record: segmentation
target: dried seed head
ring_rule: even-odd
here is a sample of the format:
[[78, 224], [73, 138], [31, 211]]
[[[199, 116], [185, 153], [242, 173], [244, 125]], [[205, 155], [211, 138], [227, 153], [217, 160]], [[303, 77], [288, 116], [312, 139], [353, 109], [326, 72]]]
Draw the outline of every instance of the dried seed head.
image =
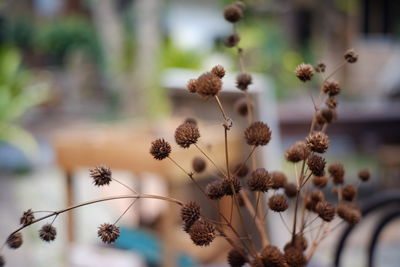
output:
[[197, 143], [197, 141], [200, 136], [199, 130], [197, 126], [198, 125], [196, 125], [192, 123], [184, 123], [177, 127], [177, 128], [175, 132], [175, 140], [177, 144], [183, 148], [187, 148], [191, 145]]
[[231, 23], [235, 23], [239, 21], [242, 17], [243, 15], [243, 11], [241, 7], [239, 5], [235, 4], [230, 4], [232, 5], [228, 5], [224, 10], [224, 17], [227, 21]]
[[297, 234], [295, 237], [294, 242], [290, 241], [284, 246], [284, 251], [285, 251], [290, 248], [295, 248], [299, 250], [304, 251], [306, 250], [308, 246], [308, 242], [306, 238], [301, 234]]
[[210, 72], [207, 72], [198, 77], [197, 81], [196, 92], [201, 96], [205, 98], [211, 97], [217, 95], [219, 91], [220, 91], [222, 87], [222, 83], [221, 79], [217, 76]]
[[250, 74], [244, 73], [240, 73], [236, 78], [236, 84], [237, 88], [243, 91], [245, 91], [247, 90], [249, 85], [252, 84], [252, 76]]
[[357, 223], [361, 220], [362, 216], [360, 210], [346, 203], [347, 204], [339, 204], [336, 211], [337, 211], [338, 216], [351, 225], [353, 225]]
[[370, 173], [368, 169], [363, 169], [359, 171], [358, 174], [359, 179], [364, 182], [368, 181], [370, 178]]
[[340, 89], [341, 89], [339, 84], [335, 81], [325, 81], [323, 85], [323, 89], [324, 93], [328, 94], [331, 97], [336, 95], [340, 93]]
[[[228, 196], [234, 195], [234, 194], [235, 191], [236, 195], [241, 189], [241, 185], [239, 179], [235, 177], [230, 177], [232, 178], [224, 178], [222, 181], [222, 186], [224, 193], [224, 195], [230, 195]], [[232, 189], [232, 185], [233, 186], [234, 192], [233, 191]]]
[[284, 189], [285, 189], [285, 193], [287, 197], [292, 198], [296, 196], [297, 194], [297, 186], [293, 183], [286, 183]]
[[271, 173], [271, 186], [274, 190], [275, 189], [283, 188], [287, 182], [287, 178], [285, 174], [283, 172], [279, 171], [275, 171]]
[[268, 144], [271, 138], [271, 132], [269, 128], [265, 123], [257, 121], [258, 122], [253, 122], [245, 131], [244, 133], [247, 144], [257, 146], [263, 146]]
[[342, 189], [342, 196], [344, 200], [349, 201], [353, 201], [357, 194], [357, 190], [355, 186], [348, 184], [349, 185], [345, 185]]
[[283, 267], [287, 266], [283, 255], [280, 250], [276, 247], [271, 245], [266, 245], [261, 252], [261, 259], [265, 267], [266, 266]]
[[97, 186], [109, 185], [112, 179], [112, 173], [110, 168], [104, 165], [100, 165], [102, 166], [97, 166], [92, 169], [89, 170], [91, 176], [96, 187]]
[[269, 198], [269, 202], [268, 202], [270, 209], [276, 212], [281, 212], [285, 211], [288, 207], [288, 202], [285, 196], [284, 196], [280, 194], [275, 194]]
[[232, 34], [228, 36], [224, 39], [224, 43], [226, 47], [233, 47], [237, 46], [237, 45], [240, 41], [240, 36], [237, 34]]
[[221, 79], [225, 76], [225, 70], [221, 65], [217, 65], [212, 68], [211, 73], [215, 75]]
[[252, 172], [247, 182], [250, 190], [255, 191], [267, 192], [270, 187], [270, 180], [271, 178], [268, 172], [263, 168], [258, 168]]
[[328, 181], [328, 179], [325, 175], [323, 176], [314, 176], [312, 180], [313, 184], [317, 187], [319, 188], [323, 188], [327, 185]]
[[116, 226], [112, 224], [107, 223], [103, 223], [105, 224], [100, 225], [98, 229], [98, 236], [102, 241], [103, 242], [109, 244], [113, 243], [119, 238], [120, 234], [120, 232], [119, 227]]
[[248, 174], [249, 170], [248, 166], [245, 164], [240, 163], [236, 165], [233, 171], [234, 174], [241, 178], [245, 177]]
[[187, 118], [186, 118], [184, 122], [185, 123], [191, 123], [195, 125], [197, 125], [197, 120], [193, 118], [189, 118], [191, 117]]
[[319, 190], [314, 190], [311, 194], [307, 196], [306, 201], [306, 209], [312, 211], [316, 212], [316, 207], [318, 203], [324, 200], [324, 194]]
[[310, 151], [305, 142], [302, 141], [298, 141], [290, 147], [288, 149], [285, 154], [286, 159], [291, 162], [295, 163], [300, 161], [306, 159], [310, 153]]
[[17, 233], [12, 234], [7, 238], [6, 243], [7, 244], [9, 248], [16, 249], [17, 249], [22, 245], [23, 241], [22, 234], [19, 232], [15, 232]]
[[245, 258], [243, 257], [241, 253], [234, 249], [233, 249], [228, 252], [227, 260], [228, 264], [232, 267], [242, 267], [246, 262]]
[[0, 257], [0, 267], [6, 266], [5, 265], [6, 263], [4, 258], [1, 254]]
[[324, 73], [326, 69], [326, 67], [325, 63], [321, 62], [320, 61], [316, 67], [315, 66], [315, 71], [319, 73]]
[[214, 181], [216, 182], [209, 183], [206, 188], [206, 193], [209, 199], [215, 200], [219, 199], [223, 197], [225, 192], [221, 181]]
[[192, 162], [192, 166], [194, 171], [198, 173], [199, 173], [203, 172], [206, 168], [206, 162], [203, 158], [199, 157], [195, 157]]
[[358, 59], [358, 54], [355, 53], [353, 49], [350, 49], [349, 51], [348, 49], [344, 55], [345, 60], [349, 63], [355, 63]]
[[46, 224], [42, 226], [42, 227], [39, 231], [39, 236], [43, 241], [50, 242], [55, 240], [57, 233], [56, 228], [50, 224]]
[[326, 101], [325, 103], [327, 107], [331, 109], [335, 109], [337, 107], [338, 103], [337, 99], [334, 97], [329, 97]]
[[306, 142], [307, 145], [310, 150], [319, 153], [325, 153], [329, 146], [329, 140], [328, 136], [325, 133], [321, 132], [315, 132], [311, 134], [311, 135], [307, 137]]
[[33, 213], [31, 209], [28, 209], [28, 210], [24, 212], [20, 219], [20, 224], [24, 226], [31, 224], [34, 220], [35, 218]]
[[345, 171], [343, 165], [340, 163], [333, 163], [328, 167], [328, 171], [330, 174], [333, 180], [334, 184], [339, 185], [337, 184], [342, 184], [344, 183], [344, 179]]
[[171, 147], [169, 143], [163, 139], [157, 139], [151, 143], [151, 145], [150, 152], [153, 157], [158, 160], [162, 160], [167, 157], [168, 157], [171, 152]]
[[314, 73], [313, 67], [309, 64], [302, 63], [296, 67], [295, 72], [296, 76], [302, 81], [305, 82], [311, 80], [312, 77]]
[[187, 88], [190, 93], [196, 93], [197, 81], [196, 79], [190, 79], [187, 84]]
[[214, 240], [216, 235], [215, 233], [215, 229], [214, 225], [213, 225], [207, 221], [199, 220], [197, 220], [190, 228], [189, 233], [191, 240], [198, 246], [207, 246]]
[[196, 221], [200, 218], [200, 206], [196, 203], [192, 201], [190, 201], [182, 206], [181, 211], [181, 218], [184, 223], [184, 228], [186, 229], [190, 229], [190, 228], [194, 223]]
[[291, 247], [287, 249], [286, 248], [284, 255], [284, 257], [288, 265], [292, 267], [301, 267], [306, 266], [307, 262], [307, 260], [303, 252], [297, 248]]
[[325, 173], [325, 166], [326, 162], [324, 158], [315, 154], [313, 154], [308, 158], [307, 163], [307, 165], [313, 175], [318, 176], [323, 176]]
[[321, 219], [327, 222], [328, 222], [332, 221], [335, 215], [335, 208], [333, 205], [326, 201], [321, 201], [316, 205], [316, 209], [315, 207], [316, 212]]
[[336, 109], [324, 108], [322, 110], [318, 111], [316, 115], [316, 119], [318, 124], [322, 125], [326, 123], [330, 123], [337, 119]]
[[[247, 116], [247, 115], [249, 111], [249, 107], [247, 101], [245, 97], [240, 97], [235, 103], [235, 109], [239, 115], [243, 116]], [[253, 106], [250, 102], [250, 109], [254, 108], [253, 107]]]

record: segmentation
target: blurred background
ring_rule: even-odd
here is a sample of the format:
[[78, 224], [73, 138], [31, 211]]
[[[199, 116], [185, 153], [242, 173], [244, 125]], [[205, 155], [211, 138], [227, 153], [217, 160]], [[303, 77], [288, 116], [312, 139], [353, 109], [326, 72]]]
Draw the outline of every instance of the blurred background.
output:
[[[200, 193], [171, 165], [154, 161], [148, 153], [150, 142], [155, 138], [164, 137], [172, 142], [175, 128], [188, 116], [199, 120], [203, 148], [223, 163], [221, 116], [215, 102], [202, 99], [186, 91], [186, 82], [217, 64], [223, 65], [227, 72], [221, 98], [235, 125], [230, 142], [233, 161], [239, 162], [247, 152], [241, 144], [242, 132], [247, 120], [236, 114], [235, 104], [242, 94], [233, 84], [239, 67], [235, 50], [224, 46], [224, 38], [232, 32], [232, 25], [223, 19], [223, 9], [230, 1], [218, 0], [0, 0], [0, 208], [1, 216], [0, 239], [4, 240], [17, 225], [20, 215], [29, 208], [42, 211], [59, 209], [69, 204], [110, 195], [130, 193], [116, 183], [107, 188], [94, 188], [87, 169], [103, 163], [112, 167], [114, 176], [143, 193], [170, 195], [183, 200], [195, 199], [207, 205]], [[273, 143], [259, 155], [267, 169], [284, 170], [293, 177], [293, 167], [284, 160], [284, 151], [295, 141], [304, 138], [308, 131], [313, 108], [309, 93], [316, 95], [321, 81], [318, 76], [310, 83], [304, 84], [298, 81], [293, 72], [296, 66], [303, 62], [315, 65], [322, 60], [327, 64], [327, 74], [343, 61], [343, 52], [353, 47], [359, 55], [358, 64], [349, 64], [334, 76], [343, 88], [338, 108], [338, 119], [328, 130], [332, 143], [327, 158], [328, 163], [340, 160], [345, 164], [348, 183], [358, 184], [356, 174], [360, 168], [369, 168], [374, 179], [360, 188], [359, 200], [361, 204], [375, 195], [400, 187], [400, 40], [400, 2], [395, 0], [248, 0], [244, 18], [238, 25], [246, 68], [254, 76], [254, 85], [249, 88], [255, 104], [255, 116], [268, 122], [273, 131]], [[24, 230], [24, 246], [18, 251], [2, 250], [10, 266], [223, 266], [228, 248], [223, 240], [206, 248], [195, 247], [181, 228], [177, 211], [167, 203], [141, 199], [120, 221], [122, 236], [114, 246], [105, 247], [97, 238], [97, 226], [105, 222], [113, 223], [131, 202], [120, 200], [83, 208], [57, 218], [58, 239], [49, 245], [41, 242], [37, 236], [38, 225]], [[371, 229], [380, 217], [380, 210], [360, 225], [350, 239], [343, 261], [343, 266], [366, 266], [365, 251]], [[378, 266], [398, 266], [400, 243], [399, 221], [393, 221], [382, 234], [375, 260]], [[312, 266], [332, 266], [338, 235], [334, 235], [321, 246]], [[183, 150], [173, 146], [177, 160], [189, 170], [193, 157], [201, 155], [195, 150]], [[199, 181], [204, 185], [215, 177], [211, 168], [200, 176]], [[284, 232], [285, 228], [272, 217], [270, 225]], [[287, 241], [272, 235], [279, 245]], [[205, 212], [213, 213], [204, 205]]]

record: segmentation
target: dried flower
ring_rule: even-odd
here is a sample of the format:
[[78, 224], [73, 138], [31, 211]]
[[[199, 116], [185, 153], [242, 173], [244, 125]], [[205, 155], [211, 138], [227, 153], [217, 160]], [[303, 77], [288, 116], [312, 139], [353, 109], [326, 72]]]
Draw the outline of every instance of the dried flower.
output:
[[369, 180], [370, 178], [370, 173], [368, 169], [363, 169], [358, 172], [358, 176], [361, 180], [361, 181], [365, 182]]
[[206, 193], [209, 199], [215, 200], [219, 199], [223, 197], [225, 193], [224, 190], [222, 183], [222, 181], [214, 181], [216, 182], [209, 183], [206, 188]]
[[311, 194], [307, 196], [306, 201], [306, 209], [312, 211], [316, 212], [316, 207], [318, 203], [324, 200], [324, 194], [319, 190], [314, 190]]
[[221, 65], [217, 65], [212, 68], [211, 73], [215, 75], [221, 79], [225, 76], [225, 70]]
[[7, 244], [9, 248], [16, 249], [17, 249], [22, 245], [23, 241], [22, 234], [19, 232], [17, 232], [12, 234], [7, 238], [6, 243]]
[[190, 93], [196, 93], [197, 89], [196, 90], [197, 84], [197, 80], [195, 79], [190, 79], [187, 84], [187, 88]]
[[268, 206], [269, 204], [270, 209], [276, 212], [281, 212], [285, 211], [288, 207], [288, 203], [287, 198], [280, 194], [276, 194], [272, 196], [269, 199]]
[[245, 91], [247, 90], [249, 85], [252, 84], [252, 76], [250, 74], [244, 73], [240, 73], [236, 78], [236, 84], [237, 88], [243, 91]]
[[[239, 115], [243, 116], [247, 116], [247, 115], [249, 111], [249, 106], [245, 97], [240, 97], [235, 103], [235, 109]], [[254, 108], [253, 107], [251, 103], [250, 104], [250, 109]]]
[[333, 180], [334, 184], [339, 185], [337, 184], [342, 184], [344, 183], [344, 179], [345, 171], [343, 165], [340, 163], [333, 163], [328, 167], [328, 171], [330, 174]]
[[228, 5], [224, 10], [224, 17], [227, 21], [231, 23], [235, 23], [239, 21], [242, 18], [243, 14], [242, 8], [240, 7], [236, 4], [230, 4], [232, 5]]
[[192, 166], [194, 171], [198, 173], [199, 173], [203, 172], [206, 168], [206, 162], [203, 158], [199, 157], [195, 157], [192, 162]]
[[97, 186], [109, 185], [112, 179], [112, 173], [110, 168], [104, 165], [100, 166], [96, 166], [95, 168], [89, 170], [90, 174], [90, 175], [93, 179], [94, 184]]
[[296, 196], [297, 194], [297, 186], [293, 183], [286, 183], [284, 187], [286, 196], [290, 198], [292, 198]]
[[232, 267], [241, 267], [246, 263], [246, 259], [242, 256], [242, 254], [237, 251], [238, 250], [233, 249], [229, 251], [227, 258], [228, 264]]
[[236, 195], [241, 189], [241, 185], [239, 179], [235, 177], [230, 177], [232, 178], [224, 178], [222, 181], [222, 187], [224, 191], [224, 195], [234, 195], [234, 193], [232, 190], [232, 185]]
[[205, 98], [206, 98], [217, 95], [219, 91], [220, 91], [222, 87], [222, 83], [221, 79], [217, 76], [210, 72], [207, 72], [198, 77], [197, 81], [196, 92], [201, 96]]
[[302, 251], [304, 251], [306, 250], [308, 246], [308, 242], [306, 238], [301, 234], [297, 234], [295, 237], [294, 242], [290, 241], [284, 246], [284, 251], [285, 251], [290, 248], [292, 248], [292, 247]]
[[347, 204], [339, 204], [336, 211], [337, 211], [338, 216], [350, 224], [353, 225], [359, 222], [360, 221], [362, 216], [360, 210], [346, 203]]
[[310, 151], [305, 142], [302, 141], [298, 141], [290, 147], [288, 149], [285, 154], [286, 159], [291, 162], [295, 163], [300, 161], [306, 159], [310, 153]]
[[341, 89], [339, 84], [335, 81], [325, 81], [323, 85], [323, 89], [324, 93], [328, 94], [331, 97], [336, 95], [340, 93], [340, 89]]
[[348, 49], [344, 55], [345, 60], [349, 63], [355, 63], [358, 59], [358, 54], [355, 53], [353, 49], [350, 49], [349, 51]]
[[302, 63], [296, 67], [295, 72], [296, 76], [302, 81], [305, 82], [311, 80], [312, 77], [314, 73], [313, 67], [309, 64]]
[[271, 132], [269, 128], [265, 123], [257, 121], [258, 122], [253, 122], [245, 131], [244, 133], [247, 144], [257, 146], [263, 146], [268, 144], [271, 138]]
[[294, 247], [289, 247], [291, 248], [286, 249], [284, 255], [284, 257], [288, 265], [292, 267], [301, 267], [306, 266], [307, 262], [307, 260], [303, 252], [300, 250]]
[[214, 240], [216, 235], [215, 233], [215, 229], [214, 225], [213, 225], [207, 221], [199, 220], [197, 220], [192, 226], [189, 231], [189, 234], [191, 239], [196, 245], [201, 246], [207, 246]]
[[323, 188], [327, 185], [328, 181], [328, 179], [325, 175], [323, 176], [314, 176], [312, 180], [313, 183], [316, 187]]
[[325, 173], [325, 166], [326, 162], [324, 158], [315, 154], [312, 154], [308, 159], [307, 161], [307, 165], [313, 175], [318, 176], [323, 176]]
[[112, 224], [107, 223], [103, 223], [98, 229], [98, 235], [102, 241], [103, 242], [109, 244], [113, 243], [119, 238], [120, 234], [120, 232], [119, 227], [116, 226]]
[[249, 170], [248, 166], [245, 164], [244, 164], [241, 163], [236, 165], [233, 171], [233, 173], [239, 177], [243, 178], [244, 177], [248, 174]]
[[329, 140], [328, 136], [325, 133], [321, 132], [315, 132], [306, 138], [306, 143], [310, 150], [319, 153], [325, 153], [329, 146]]
[[338, 103], [337, 99], [334, 97], [329, 97], [326, 101], [325, 103], [327, 107], [331, 109], [335, 109], [337, 107]]
[[175, 140], [177, 144], [183, 148], [187, 148], [191, 145], [197, 143], [197, 141], [200, 136], [200, 134], [197, 125], [196, 125], [192, 123], [184, 123], [177, 127], [177, 128], [175, 132]]
[[42, 240], [47, 242], [54, 241], [56, 237], [57, 233], [56, 228], [50, 224], [46, 224], [42, 226], [42, 227], [39, 231], [39, 236]]
[[150, 152], [154, 158], [158, 160], [162, 160], [167, 157], [168, 157], [171, 152], [171, 147], [169, 143], [163, 139], [157, 139], [151, 143], [151, 144]]
[[283, 255], [280, 250], [276, 247], [272, 245], [266, 245], [261, 252], [261, 259], [265, 267], [266, 266], [283, 267], [287, 266]]
[[240, 41], [240, 36], [237, 34], [231, 34], [224, 39], [224, 43], [226, 47], [233, 47], [237, 46]]
[[324, 73], [326, 68], [326, 67], [325, 63], [321, 62], [320, 61], [316, 67], [315, 66], [315, 71], [319, 73]]
[[275, 171], [271, 173], [271, 186], [274, 190], [275, 189], [283, 188], [287, 182], [287, 178], [285, 174], [283, 172], [279, 171]]
[[20, 224], [24, 226], [31, 224], [34, 220], [35, 218], [33, 213], [31, 209], [28, 209], [28, 210], [24, 212], [20, 219]]
[[327, 222], [328, 222], [332, 221], [335, 215], [335, 209], [333, 205], [326, 201], [320, 201], [316, 206], [315, 210], [321, 219]]
[[184, 223], [185, 227], [185, 229], [190, 229], [190, 228], [194, 223], [196, 221], [200, 218], [200, 206], [196, 203], [192, 201], [190, 201], [182, 206], [181, 211], [181, 218]]
[[250, 190], [255, 191], [267, 192], [270, 187], [270, 180], [271, 178], [268, 172], [263, 168], [258, 168], [252, 172], [247, 182]]
[[353, 201], [353, 200], [357, 194], [357, 188], [356, 190], [355, 186], [348, 184], [349, 185], [345, 185], [342, 189], [342, 196], [344, 200], [349, 201]]

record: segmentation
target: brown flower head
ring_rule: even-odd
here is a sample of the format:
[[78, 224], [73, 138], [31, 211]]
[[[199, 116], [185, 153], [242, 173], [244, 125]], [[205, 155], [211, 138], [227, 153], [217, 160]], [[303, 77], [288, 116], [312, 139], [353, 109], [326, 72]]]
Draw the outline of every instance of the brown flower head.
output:
[[237, 45], [240, 41], [240, 36], [237, 34], [231, 34], [229, 35], [224, 39], [224, 43], [226, 47], [233, 47], [237, 46]]
[[306, 159], [310, 153], [310, 151], [305, 142], [302, 141], [298, 141], [290, 147], [288, 149], [285, 154], [286, 159], [291, 162], [295, 163], [300, 161]]
[[247, 116], [247, 115], [249, 111], [249, 106], [250, 108], [251, 109], [253, 109], [253, 106], [250, 102], [250, 105], [248, 105], [247, 101], [245, 97], [241, 97], [236, 101], [234, 105], [235, 109], [239, 115], [243, 116]]
[[324, 108], [316, 113], [316, 120], [318, 124], [322, 125], [326, 123], [332, 123], [337, 117], [336, 111], [337, 110], [328, 108]]
[[268, 172], [263, 168], [258, 168], [252, 172], [247, 182], [250, 190], [255, 191], [267, 192], [270, 187], [270, 180], [271, 178]]
[[24, 226], [31, 224], [34, 220], [35, 218], [33, 213], [31, 209], [28, 209], [28, 210], [24, 212], [20, 219], [20, 224]]
[[39, 231], [39, 236], [42, 240], [47, 242], [54, 241], [56, 237], [57, 233], [56, 228], [50, 224], [46, 224], [42, 226], [42, 227]]
[[325, 63], [321, 62], [315, 67], [315, 71], [320, 73], [324, 73], [326, 69], [326, 67]]
[[231, 250], [230, 250], [228, 254], [227, 259], [228, 264], [232, 267], [241, 267], [246, 263], [246, 259], [242, 256], [242, 254], [237, 251], [238, 250], [233, 249]]
[[221, 79], [225, 76], [225, 70], [221, 65], [217, 65], [212, 68], [211, 73], [215, 75]]
[[6, 262], [3, 256], [1, 254], [0, 257], [0, 267], [1, 267], [5, 266]]
[[268, 144], [271, 138], [271, 132], [269, 128], [265, 123], [258, 121], [257, 122], [253, 122], [245, 131], [244, 133], [247, 144], [257, 146], [263, 146]]
[[324, 93], [328, 94], [331, 97], [336, 95], [340, 93], [340, 89], [341, 89], [339, 84], [335, 81], [325, 81], [323, 85], [323, 89]]
[[196, 90], [197, 84], [197, 80], [195, 79], [190, 79], [187, 84], [187, 88], [190, 93], [196, 93], [197, 89]]
[[245, 177], [248, 174], [249, 170], [248, 166], [245, 164], [240, 163], [236, 165], [233, 171], [234, 174], [241, 178]]
[[200, 136], [199, 130], [197, 126], [198, 125], [196, 125], [192, 123], [184, 123], [177, 127], [177, 128], [175, 132], [175, 140], [178, 145], [184, 148], [186, 148], [190, 147], [190, 145], [197, 143], [197, 141]]
[[306, 138], [306, 143], [310, 150], [319, 153], [325, 153], [329, 146], [329, 140], [328, 136], [325, 133], [321, 132], [315, 132]]
[[302, 250], [300, 250], [294, 247], [289, 247], [291, 248], [286, 249], [284, 255], [284, 257], [288, 265], [292, 267], [301, 267], [306, 266], [307, 262], [307, 260]]
[[304, 251], [306, 250], [308, 246], [308, 242], [306, 238], [301, 234], [297, 234], [295, 237], [294, 242], [290, 241], [284, 246], [284, 251], [285, 251], [290, 248], [294, 248], [298, 249], [302, 251]]
[[169, 143], [163, 139], [157, 139], [151, 143], [151, 145], [150, 152], [153, 157], [158, 160], [162, 160], [167, 157], [168, 157], [171, 152], [171, 147]]
[[190, 228], [194, 223], [196, 221], [200, 218], [200, 206], [196, 203], [192, 201], [190, 201], [182, 206], [181, 211], [181, 218], [184, 223], [185, 227], [183, 228], [187, 229], [191, 229]]
[[363, 169], [359, 171], [358, 174], [359, 179], [364, 182], [368, 181], [370, 178], [370, 173], [368, 169]]
[[337, 184], [342, 184], [344, 183], [344, 179], [345, 171], [343, 165], [340, 163], [333, 163], [328, 167], [328, 171], [330, 174], [333, 180], [334, 184], [339, 185]]
[[283, 172], [279, 171], [275, 171], [271, 173], [271, 186], [274, 190], [275, 189], [283, 188], [287, 182], [287, 178], [285, 174]]
[[266, 266], [283, 267], [287, 266], [283, 255], [281, 251], [276, 247], [271, 245], [266, 245], [261, 252], [261, 259], [265, 267]]
[[297, 194], [297, 188], [296, 184], [292, 183], [286, 183], [284, 187], [286, 196], [290, 198], [292, 198], [296, 196]]
[[225, 194], [224, 189], [222, 185], [222, 181], [220, 181], [218, 180], [208, 184], [206, 188], [206, 193], [209, 199], [216, 200], [222, 198], [224, 195]]
[[[241, 189], [241, 185], [239, 179], [236, 177], [233, 177], [229, 178], [224, 178], [222, 181], [222, 186], [224, 193], [224, 195], [229, 195], [229, 196], [239, 193], [239, 192]], [[232, 185], [234, 190], [233, 192], [232, 187]]]
[[7, 244], [9, 248], [16, 249], [17, 249], [22, 245], [23, 241], [22, 234], [19, 232], [17, 232], [12, 234], [7, 238], [6, 243]]
[[213, 225], [207, 221], [199, 220], [197, 220], [190, 228], [189, 233], [191, 240], [198, 246], [207, 246], [214, 240], [216, 235], [215, 233], [215, 229], [214, 225]]
[[345, 60], [349, 63], [355, 63], [358, 59], [358, 54], [355, 53], [353, 49], [350, 49], [349, 51], [348, 49], [344, 55]]
[[252, 76], [250, 74], [244, 73], [240, 73], [236, 78], [236, 84], [237, 88], [243, 91], [245, 91], [247, 90], [249, 85], [252, 84]]
[[222, 83], [221, 79], [217, 76], [210, 72], [207, 72], [198, 77], [197, 81], [196, 92], [201, 96], [205, 98], [211, 97], [217, 95], [219, 91], [220, 91], [222, 87]]
[[206, 168], [206, 162], [203, 158], [199, 157], [195, 157], [192, 162], [192, 166], [194, 171], [198, 173], [199, 173], [203, 172]]
[[276, 194], [272, 196], [269, 199], [268, 206], [269, 204], [270, 209], [276, 212], [281, 212], [285, 211], [288, 207], [288, 202], [286, 197], [280, 194]]
[[338, 103], [337, 99], [334, 97], [329, 97], [326, 101], [325, 103], [327, 107], [331, 109], [335, 109], [337, 107]]
[[348, 204], [339, 204], [336, 211], [337, 211], [338, 216], [351, 225], [353, 225], [357, 223], [361, 220], [362, 216], [360, 210]]
[[311, 80], [312, 77], [314, 73], [314, 71], [313, 67], [309, 64], [302, 63], [296, 67], [295, 72], [296, 76], [302, 81], [305, 82]]
[[316, 207], [318, 203], [324, 200], [324, 194], [319, 190], [314, 190], [311, 194], [307, 196], [306, 201], [306, 209], [312, 211], [316, 212]]
[[112, 178], [112, 173], [110, 168], [104, 165], [100, 166], [97, 166], [92, 169], [89, 170], [90, 174], [90, 175], [93, 179], [93, 181], [96, 186], [100, 186], [107, 185], [111, 182]]
[[323, 176], [325, 173], [325, 166], [326, 162], [324, 158], [315, 154], [313, 154], [308, 158], [307, 163], [307, 165], [312, 174], [316, 176]]
[[243, 11], [241, 7], [239, 5], [235, 4], [230, 4], [232, 5], [228, 5], [224, 10], [224, 17], [227, 21], [231, 23], [235, 23], [239, 21], [242, 17], [243, 15]]
[[328, 179], [325, 175], [323, 176], [314, 176], [312, 180], [313, 184], [317, 187], [319, 188], [323, 188], [327, 185], [328, 181]]
[[120, 232], [119, 227], [116, 226], [112, 224], [105, 223], [101, 225], [100, 225], [98, 229], [98, 236], [102, 241], [103, 242], [109, 244], [113, 243], [119, 238], [120, 234]]
[[335, 208], [333, 205], [326, 201], [321, 201], [316, 205], [316, 209], [315, 210], [319, 217], [323, 220], [327, 222], [328, 222], [332, 221], [335, 215]]
[[356, 187], [350, 184], [346, 185], [342, 188], [342, 196], [344, 200], [349, 201], [353, 201], [357, 194], [357, 190]]

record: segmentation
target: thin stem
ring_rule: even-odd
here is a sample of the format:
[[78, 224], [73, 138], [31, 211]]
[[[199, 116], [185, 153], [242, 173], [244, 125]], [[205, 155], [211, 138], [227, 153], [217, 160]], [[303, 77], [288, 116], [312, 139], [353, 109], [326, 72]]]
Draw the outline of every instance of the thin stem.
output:
[[138, 194], [138, 192], [137, 192], [132, 188], [124, 183], [114, 178], [112, 178], [112, 180], [118, 183], [129, 190], [135, 194]]
[[230, 129], [232, 125], [232, 120], [228, 117], [227, 116], [225, 112], [221, 102], [217, 94], [216, 96], [215, 94], [214, 98], [215, 98], [219, 108], [225, 121], [224, 127]]
[[137, 200], [136, 198], [125, 210], [114, 223], [113, 225], [116, 225], [119, 221], [128, 211], [135, 203]]
[[219, 172], [225, 177], [227, 177], [227, 174], [218, 166], [216, 164], [210, 157], [207, 153], [202, 150], [197, 144], [194, 144], [195, 147], [206, 157]]
[[291, 232], [286, 222], [283, 217], [281, 212], [279, 212], [280, 217], [284, 225], [288, 232], [288, 233], [292, 233]]
[[255, 150], [257, 147], [258, 146], [253, 146], [253, 147], [250, 152], [246, 159], [245, 160], [241, 165], [239, 169], [237, 170], [236, 171], [233, 175], [234, 175], [238, 174], [247, 163], [250, 158], [253, 154]]

